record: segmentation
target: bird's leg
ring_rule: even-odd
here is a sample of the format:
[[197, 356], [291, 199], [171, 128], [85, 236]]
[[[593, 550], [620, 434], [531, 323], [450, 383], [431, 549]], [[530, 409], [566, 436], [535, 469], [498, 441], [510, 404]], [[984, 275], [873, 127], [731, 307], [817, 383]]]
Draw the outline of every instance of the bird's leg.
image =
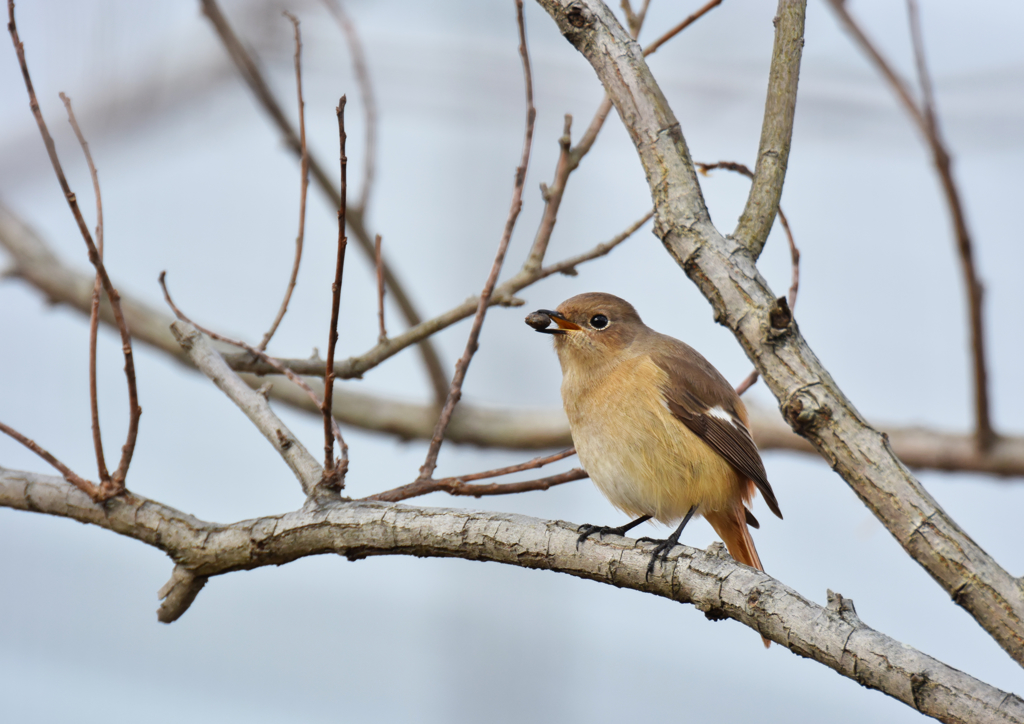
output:
[[[655, 564], [660, 558], [662, 562], [666, 562], [670, 552], [678, 543], [681, 533], [697, 509], [697, 505], [693, 505], [689, 510], [675, 531], [665, 539], [660, 542], [653, 552], [646, 571], [645, 579], [648, 579], [653, 572]], [[659, 542], [649, 538], [642, 538], [641, 541]]]
[[579, 527], [580, 536], [578, 537], [576, 546], [578, 550], [580, 544], [593, 534], [597, 534], [601, 537], [606, 534], [613, 534], [623, 536], [629, 531], [634, 528], [650, 519], [653, 516], [645, 515], [618, 527], [598, 526], [588, 524], [584, 524]]

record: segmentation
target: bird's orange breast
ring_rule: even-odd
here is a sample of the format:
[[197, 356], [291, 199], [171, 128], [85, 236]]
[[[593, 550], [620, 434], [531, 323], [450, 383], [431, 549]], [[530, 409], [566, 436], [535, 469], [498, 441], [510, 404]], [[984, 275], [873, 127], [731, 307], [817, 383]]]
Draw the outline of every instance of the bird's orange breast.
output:
[[599, 489], [617, 508], [634, 517], [650, 515], [664, 524], [680, 519], [696, 504], [698, 513], [729, 508], [746, 482], [735, 469], [673, 416], [666, 405], [661, 391], [667, 380], [667, 374], [646, 356], [627, 359], [599, 374], [582, 375], [571, 370], [564, 370], [562, 394], [574, 441], [581, 463]]

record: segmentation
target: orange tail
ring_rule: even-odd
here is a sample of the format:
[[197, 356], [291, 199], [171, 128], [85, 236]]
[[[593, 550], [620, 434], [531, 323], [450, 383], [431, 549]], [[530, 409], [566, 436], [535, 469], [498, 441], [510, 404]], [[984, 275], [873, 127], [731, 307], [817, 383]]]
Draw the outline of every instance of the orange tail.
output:
[[[722, 539], [731, 556], [737, 561], [761, 571], [764, 571], [753, 541], [750, 535], [743, 504], [738, 498], [732, 510], [710, 511], [704, 514], [705, 519], [710, 523], [716, 532]], [[767, 638], [761, 637], [766, 648], [770, 647], [770, 642]]]

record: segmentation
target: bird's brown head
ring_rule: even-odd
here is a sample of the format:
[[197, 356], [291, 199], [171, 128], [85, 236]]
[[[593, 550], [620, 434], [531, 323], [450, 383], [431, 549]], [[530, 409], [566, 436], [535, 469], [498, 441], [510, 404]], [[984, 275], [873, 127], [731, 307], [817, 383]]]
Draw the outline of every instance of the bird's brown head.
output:
[[[621, 298], [605, 293], [585, 293], [573, 297], [561, 303], [555, 310], [541, 309], [528, 316], [526, 322], [537, 331], [552, 335], [562, 366], [581, 364], [589, 366], [616, 359], [627, 351], [636, 339], [646, 328], [633, 306]], [[557, 327], [549, 328], [549, 322], [553, 322]]]

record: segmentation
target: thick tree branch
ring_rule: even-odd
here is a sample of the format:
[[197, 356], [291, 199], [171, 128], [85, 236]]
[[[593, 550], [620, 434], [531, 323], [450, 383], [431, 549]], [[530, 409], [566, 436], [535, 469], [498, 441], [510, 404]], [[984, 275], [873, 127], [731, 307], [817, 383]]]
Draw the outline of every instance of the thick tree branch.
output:
[[0, 506], [70, 518], [102, 527], [164, 550], [176, 564], [171, 580], [162, 589], [161, 621], [180, 617], [210, 576], [286, 563], [306, 556], [331, 553], [355, 560], [377, 555], [406, 555], [486, 561], [559, 572], [694, 605], [711, 619], [730, 617], [806, 657], [810, 657], [865, 686], [882, 691], [925, 714], [946, 722], [1024, 722], [1024, 701], [954, 669], [865, 625], [857, 616], [850, 601], [831, 593], [828, 607], [819, 606], [773, 578], [733, 561], [717, 542], [705, 551], [679, 545], [667, 564], [647, 580], [645, 573], [652, 545], [617, 536], [589, 543], [576, 551], [578, 532], [575, 525], [509, 514], [407, 506], [373, 502], [310, 501], [299, 511], [225, 525], [208, 523], [157, 502], [130, 494], [99, 506], [60, 478], [0, 468]]
[[784, 416], [795, 430], [808, 439], [907, 551], [1018, 663], [1024, 663], [1024, 593], [1018, 580], [1001, 567], [947, 515], [896, 456], [886, 436], [866, 423], [823, 367], [791, 318], [771, 313], [778, 308], [775, 295], [758, 272], [753, 259], [736, 240], [722, 236], [710, 221], [680, 126], [639, 50], [611, 12], [598, 0], [539, 0], [571, 43], [588, 59], [611, 97], [635, 145], [646, 172], [656, 209], [655, 231], [672, 256], [713, 305], [717, 320], [731, 329], [777, 399]]

